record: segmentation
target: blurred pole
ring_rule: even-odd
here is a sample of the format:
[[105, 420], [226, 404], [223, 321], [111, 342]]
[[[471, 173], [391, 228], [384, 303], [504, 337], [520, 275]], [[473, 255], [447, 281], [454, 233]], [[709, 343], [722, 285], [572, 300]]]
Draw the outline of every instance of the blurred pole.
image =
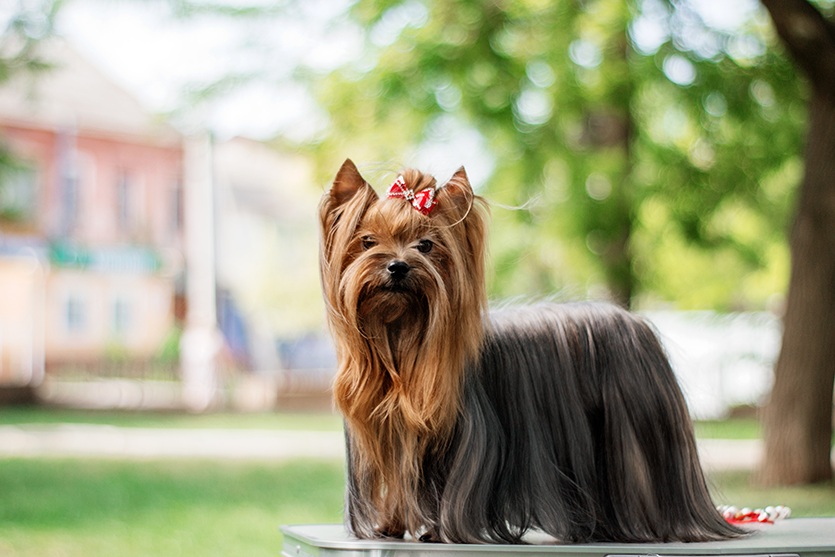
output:
[[214, 201], [210, 135], [206, 130], [189, 135], [184, 141], [184, 208], [186, 283], [186, 323], [180, 346], [181, 369], [183, 385], [183, 401], [187, 408], [196, 412], [207, 410], [214, 400], [217, 388], [216, 357], [222, 345], [222, 339], [217, 326], [216, 309]]

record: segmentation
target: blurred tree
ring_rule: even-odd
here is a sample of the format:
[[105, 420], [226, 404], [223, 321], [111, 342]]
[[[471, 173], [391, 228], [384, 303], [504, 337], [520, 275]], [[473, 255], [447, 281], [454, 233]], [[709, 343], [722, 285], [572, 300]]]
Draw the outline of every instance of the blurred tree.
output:
[[514, 2], [358, 0], [350, 14], [366, 30], [369, 47], [363, 60], [319, 81], [318, 98], [332, 115], [332, 129], [319, 146], [324, 169], [335, 169], [347, 153], [355, 160], [407, 160], [416, 147], [465, 126], [478, 130], [497, 164], [484, 190], [494, 203], [528, 208], [495, 218], [492, 250], [496, 275], [493, 291], [498, 296], [549, 292], [602, 277], [611, 298], [627, 306], [639, 295], [677, 301], [680, 307], [762, 308], [769, 296], [785, 287], [788, 259], [782, 238], [787, 206], [801, 165], [799, 151], [805, 91], [765, 22], [754, 13], [732, 30], [708, 25], [688, 1], [522, 0]]
[[832, 20], [832, 3], [828, 4], [828, 19], [813, 4], [805, 0], [762, 0], [770, 13], [777, 31], [798, 66], [808, 78], [811, 89], [805, 156], [805, 166], [791, 238], [792, 267], [785, 317], [782, 347], [775, 370], [775, 382], [765, 413], [765, 457], [760, 477], [767, 483], [796, 484], [832, 479], [831, 459], [833, 388], [835, 377], [835, 234], [835, 25]]
[[[13, 7], [10, 1], [0, 9], [0, 87], [15, 75], [22, 72], [34, 73], [46, 70], [50, 67], [48, 61], [44, 60], [37, 48], [38, 43], [53, 34], [53, 20], [64, 0], [19, 0]], [[16, 219], [17, 213], [14, 203], [7, 202], [4, 187], [10, 180], [14, 180], [21, 168], [18, 162], [2, 143], [0, 143], [0, 219]]]
[[64, 0], [18, 0], [13, 8], [10, 1], [0, 16], [0, 25], [4, 26], [0, 32], [0, 84], [4, 83], [16, 73], [22, 71], [37, 71], [49, 68], [49, 63], [42, 58], [37, 48], [38, 43], [52, 34], [54, 19]]

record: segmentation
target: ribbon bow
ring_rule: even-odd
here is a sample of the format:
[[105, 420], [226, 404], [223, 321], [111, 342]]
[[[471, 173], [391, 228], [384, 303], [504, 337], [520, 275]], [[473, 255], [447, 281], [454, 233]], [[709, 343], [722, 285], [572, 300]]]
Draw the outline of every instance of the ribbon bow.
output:
[[424, 215], [428, 215], [437, 202], [434, 197], [435, 193], [435, 189], [429, 188], [416, 193], [412, 190], [406, 187], [405, 179], [401, 176], [398, 176], [394, 183], [390, 186], [387, 192], [387, 198], [401, 197], [411, 202], [414, 208]]

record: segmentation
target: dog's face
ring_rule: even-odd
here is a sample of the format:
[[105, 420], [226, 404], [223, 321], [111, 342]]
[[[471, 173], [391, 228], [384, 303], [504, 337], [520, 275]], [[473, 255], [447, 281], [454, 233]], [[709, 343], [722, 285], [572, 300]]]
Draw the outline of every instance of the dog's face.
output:
[[449, 283], [452, 278], [450, 236], [440, 231], [432, 219], [419, 213], [401, 199], [384, 199], [376, 202], [368, 209], [354, 237], [351, 256], [352, 260], [345, 270], [343, 287], [345, 294], [355, 288], [359, 318], [364, 322], [373, 317], [385, 323], [392, 323], [402, 318], [419, 318], [426, 314], [430, 300], [446, 305], [449, 293], [453, 286]]
[[441, 326], [450, 312], [461, 311], [476, 298], [476, 310], [481, 309], [479, 295], [483, 292], [483, 261], [484, 224], [482, 215], [473, 209], [474, 195], [463, 169], [459, 170], [447, 184], [436, 189], [434, 178], [413, 170], [403, 171], [404, 189], [410, 192], [430, 190], [436, 203], [429, 211], [420, 211], [406, 195], [379, 198], [349, 160], [341, 168], [330, 191], [325, 194], [320, 210], [322, 233], [322, 275], [326, 297], [339, 314], [367, 333], [376, 326], [422, 327], [425, 331]]

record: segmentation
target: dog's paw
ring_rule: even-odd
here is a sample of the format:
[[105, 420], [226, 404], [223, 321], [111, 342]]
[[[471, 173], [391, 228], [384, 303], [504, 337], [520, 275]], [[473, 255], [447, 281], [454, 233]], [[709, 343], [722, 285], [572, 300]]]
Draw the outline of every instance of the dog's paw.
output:
[[419, 541], [425, 543], [442, 543], [442, 541], [436, 533], [432, 531], [429, 531], [420, 536]]
[[385, 526], [382, 526], [376, 529], [375, 533], [378, 538], [398, 539], [402, 539], [405, 533], [405, 529], [396, 525], [389, 525]]

